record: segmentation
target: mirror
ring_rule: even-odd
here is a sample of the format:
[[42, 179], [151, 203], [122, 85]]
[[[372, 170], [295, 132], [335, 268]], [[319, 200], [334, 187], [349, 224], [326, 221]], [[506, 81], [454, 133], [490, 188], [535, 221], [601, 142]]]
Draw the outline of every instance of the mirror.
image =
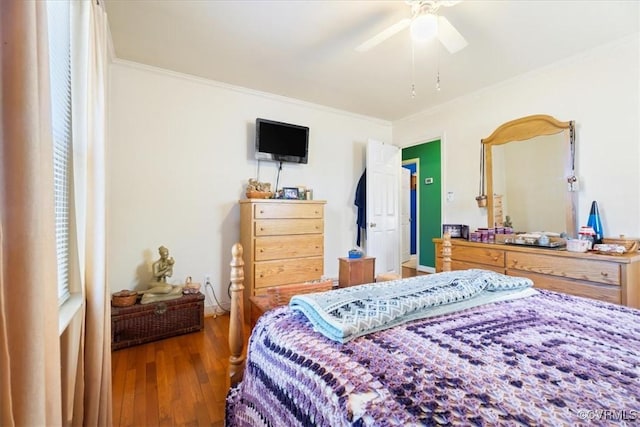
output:
[[548, 115], [533, 115], [508, 122], [497, 128], [489, 137], [482, 139], [485, 161], [485, 178], [488, 195], [496, 195], [487, 197], [488, 227], [501, 226], [508, 214], [513, 225], [514, 231], [521, 232], [545, 231], [558, 233], [565, 232], [570, 236], [577, 236], [576, 209], [576, 185], [574, 161], [575, 145], [574, 122], [561, 122]]

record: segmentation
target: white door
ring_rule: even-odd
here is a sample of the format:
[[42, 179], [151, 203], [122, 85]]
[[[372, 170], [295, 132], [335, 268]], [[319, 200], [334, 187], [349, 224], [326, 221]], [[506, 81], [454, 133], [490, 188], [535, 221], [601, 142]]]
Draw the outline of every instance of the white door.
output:
[[400, 236], [400, 204], [399, 197], [400, 189], [401, 151], [398, 147], [373, 140], [368, 140], [366, 155], [366, 214], [367, 218], [366, 241], [366, 255], [375, 257], [375, 274], [390, 273], [400, 274], [400, 253], [401, 249]]
[[409, 260], [411, 256], [411, 220], [410, 216], [411, 208], [411, 200], [410, 196], [411, 188], [411, 171], [405, 167], [401, 167], [401, 220], [400, 224], [401, 228], [402, 250], [401, 262], [403, 263]]

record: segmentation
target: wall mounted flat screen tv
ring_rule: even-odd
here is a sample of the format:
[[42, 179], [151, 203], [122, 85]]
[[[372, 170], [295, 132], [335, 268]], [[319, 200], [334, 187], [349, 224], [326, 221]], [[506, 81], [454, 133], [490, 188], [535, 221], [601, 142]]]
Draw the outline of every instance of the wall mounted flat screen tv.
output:
[[287, 162], [302, 163], [306, 164], [308, 160], [308, 149], [309, 127], [258, 118], [256, 120], [255, 157], [259, 160], [267, 160]]

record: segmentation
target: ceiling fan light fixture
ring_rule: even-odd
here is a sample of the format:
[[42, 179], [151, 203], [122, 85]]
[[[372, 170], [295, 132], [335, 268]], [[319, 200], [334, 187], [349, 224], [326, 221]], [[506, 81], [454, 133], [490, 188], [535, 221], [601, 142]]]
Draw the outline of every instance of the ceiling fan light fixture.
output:
[[410, 29], [413, 40], [418, 41], [427, 41], [437, 36], [438, 30], [438, 19], [436, 15], [429, 13], [425, 13], [415, 18], [411, 24]]

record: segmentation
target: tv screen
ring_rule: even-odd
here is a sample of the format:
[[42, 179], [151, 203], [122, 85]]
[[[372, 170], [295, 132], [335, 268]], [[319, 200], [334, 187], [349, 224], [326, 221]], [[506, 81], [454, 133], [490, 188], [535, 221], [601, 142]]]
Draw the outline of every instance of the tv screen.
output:
[[308, 145], [309, 127], [291, 124], [270, 120], [258, 118], [256, 121], [256, 159], [300, 163], [306, 164], [308, 160]]

